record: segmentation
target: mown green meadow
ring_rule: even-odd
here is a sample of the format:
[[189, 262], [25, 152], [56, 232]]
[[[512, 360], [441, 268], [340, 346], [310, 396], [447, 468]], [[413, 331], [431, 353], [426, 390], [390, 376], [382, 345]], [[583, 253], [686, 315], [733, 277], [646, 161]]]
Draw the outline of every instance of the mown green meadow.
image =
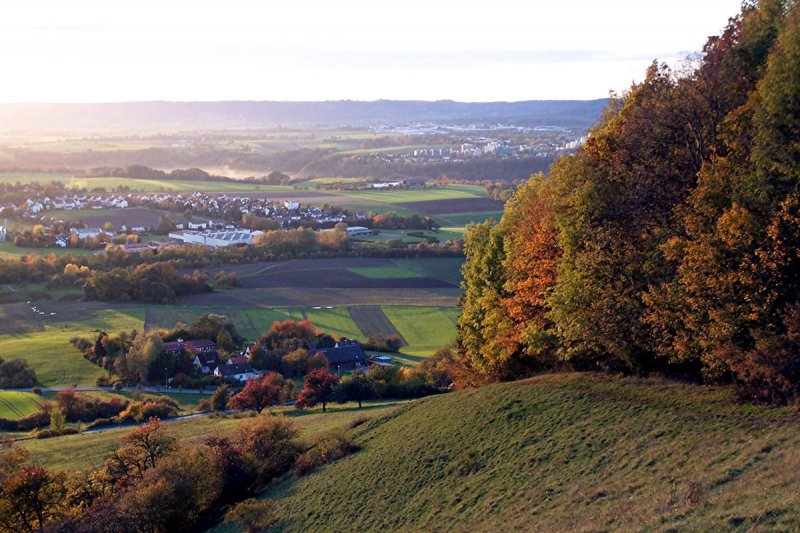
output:
[[93, 337], [97, 330], [114, 331], [129, 331], [143, 328], [143, 313], [139, 311], [127, 311], [108, 309], [95, 312], [86, 317], [71, 316], [65, 321], [62, 314], [45, 322], [42, 330], [0, 335], [0, 357], [7, 360], [23, 357], [36, 372], [39, 384], [47, 386], [64, 385], [95, 385], [97, 377], [106, 374], [102, 369], [83, 358], [80, 352], [70, 344], [70, 339], [75, 336]]
[[10, 420], [24, 417], [37, 411], [41, 398], [32, 392], [24, 392], [8, 390], [0, 390], [0, 418], [4, 418]]

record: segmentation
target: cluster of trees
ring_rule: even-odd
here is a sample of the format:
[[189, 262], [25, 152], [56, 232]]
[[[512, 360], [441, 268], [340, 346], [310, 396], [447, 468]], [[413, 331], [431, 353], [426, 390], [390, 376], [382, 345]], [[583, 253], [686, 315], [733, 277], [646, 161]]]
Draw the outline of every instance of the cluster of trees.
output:
[[362, 344], [365, 349], [383, 352], [398, 352], [403, 345], [402, 341], [398, 335], [390, 335], [386, 336], [380, 334], [370, 337]]
[[[211, 436], [200, 446], [181, 446], [156, 417], [121, 437], [120, 446], [109, 455], [102, 467], [87, 472], [71, 473], [53, 471], [30, 462], [28, 453], [19, 447], [0, 451], [0, 528], [10, 531], [93, 532], [143, 532], [189, 531], [207, 529], [221, 519], [225, 510], [230, 509], [227, 520], [244, 525], [269, 526], [274, 520], [268, 505], [260, 505], [248, 499], [258, 494], [273, 480], [292, 470], [300, 457], [316, 448], [333, 451], [332, 438], [325, 436], [317, 442], [300, 441], [298, 427], [282, 417], [260, 416], [240, 421], [230, 436]], [[321, 456], [333, 460], [357, 449], [346, 435], [338, 440], [339, 454], [326, 453]], [[307, 459], [302, 462], [304, 471], [309, 466]]]
[[372, 215], [370, 219], [365, 221], [365, 225], [372, 228], [381, 229], [406, 229], [435, 230], [441, 226], [429, 216], [421, 216], [415, 214], [407, 216], [398, 215], [392, 211]]
[[513, 195], [516, 190], [525, 180], [515, 180], [512, 182], [506, 182], [502, 181], [494, 182], [485, 185], [486, 193], [493, 199], [502, 202], [507, 202]]
[[26, 360], [19, 358], [7, 361], [0, 358], [0, 388], [23, 388], [32, 387], [36, 384], [37, 378], [34, 370], [29, 367]]
[[[185, 348], [176, 356], [164, 350], [164, 343], [179, 339], [190, 340], [206, 339], [215, 341], [220, 357], [226, 360], [229, 354], [241, 346], [244, 341], [233, 323], [225, 316], [213, 314], [199, 316], [190, 326], [179, 323], [172, 330], [160, 330], [121, 332], [112, 335], [104, 331], [99, 331], [93, 339], [78, 337], [71, 338], [71, 343], [82, 352], [84, 358], [103, 368], [123, 383], [134, 384], [145, 382], [150, 383], [163, 383], [166, 377], [172, 377], [177, 383], [189, 386], [189, 378], [199, 379], [203, 377], [193, 364], [196, 354]], [[104, 378], [103, 382], [109, 382], [109, 378]]]
[[43, 404], [43, 410], [47, 412], [58, 409], [63, 415], [66, 422], [92, 422], [100, 418], [108, 418], [117, 416], [128, 408], [130, 404], [127, 400], [120, 396], [115, 396], [109, 399], [89, 396], [72, 388], [61, 390], [57, 395], [54, 405]]
[[800, 60], [800, 6], [784, 0], [766, 0], [746, 4], [720, 35], [709, 39], [702, 58], [677, 73], [656, 62], [648, 70], [646, 79], [613, 103], [578, 154], [555, 162], [549, 177], [535, 176], [514, 194], [499, 225], [474, 225], [467, 235], [462, 306], [458, 337], [459, 359], [479, 379], [506, 379], [565, 364], [573, 368], [633, 372], [658, 371], [710, 381], [734, 381], [746, 398], [783, 403], [800, 397], [800, 177]]
[[192, 274], [180, 275], [170, 263], [166, 262], [152, 263], [126, 268], [117, 267], [108, 271], [93, 271], [83, 285], [84, 295], [88, 300], [115, 301], [133, 301], [164, 304], [175, 303], [177, 296], [203, 293], [213, 291], [206, 274], [196, 271]]
[[286, 320], [282, 322], [275, 321], [266, 333], [262, 334], [255, 342], [250, 354], [250, 363], [254, 368], [279, 373], [283, 375], [293, 377], [302, 376], [321, 365], [320, 361], [309, 353], [313, 350], [333, 347], [336, 341], [331, 335], [324, 333], [307, 320], [298, 321]]

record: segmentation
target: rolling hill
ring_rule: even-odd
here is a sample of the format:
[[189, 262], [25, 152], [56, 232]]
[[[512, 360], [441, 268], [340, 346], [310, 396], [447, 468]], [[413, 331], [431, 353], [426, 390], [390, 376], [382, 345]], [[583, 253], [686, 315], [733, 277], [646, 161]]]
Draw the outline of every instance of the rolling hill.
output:
[[695, 386], [657, 380], [628, 379], [586, 374], [561, 374], [418, 400], [390, 415], [358, 427], [354, 434], [362, 450], [303, 479], [286, 481], [265, 495], [274, 499], [282, 530], [345, 531], [607, 531], [611, 530], [692, 531], [793, 531], [800, 527], [800, 428], [798, 411], [735, 404], [730, 388]]

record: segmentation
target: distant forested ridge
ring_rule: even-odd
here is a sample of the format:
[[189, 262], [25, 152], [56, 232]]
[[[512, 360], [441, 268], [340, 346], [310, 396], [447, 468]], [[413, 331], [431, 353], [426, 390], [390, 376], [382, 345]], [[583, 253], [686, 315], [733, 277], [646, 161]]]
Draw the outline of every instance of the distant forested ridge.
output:
[[8, 131], [29, 131], [136, 130], [155, 131], [197, 129], [211, 130], [302, 125], [361, 125], [380, 122], [444, 121], [453, 123], [502, 122], [515, 125], [538, 126], [557, 126], [583, 129], [594, 123], [608, 102], [607, 98], [596, 100], [558, 100], [470, 103], [450, 101], [403, 101], [389, 100], [365, 101], [286, 102], [264, 101], [197, 102], [142, 102], [87, 104], [0, 104], [0, 129]]
[[747, 3], [719, 36], [709, 38], [702, 58], [689, 69], [674, 71], [656, 62], [648, 69], [646, 79], [610, 105], [587, 142], [575, 156], [561, 158], [551, 168], [550, 177], [535, 176], [511, 198], [501, 223], [474, 225], [467, 234], [463, 306], [457, 342], [462, 363], [481, 379], [510, 379], [539, 370], [562, 366], [633, 373], [662, 372], [710, 382], [735, 382], [745, 398], [781, 403], [800, 400], [800, 9], [793, 0], [765, 0]]

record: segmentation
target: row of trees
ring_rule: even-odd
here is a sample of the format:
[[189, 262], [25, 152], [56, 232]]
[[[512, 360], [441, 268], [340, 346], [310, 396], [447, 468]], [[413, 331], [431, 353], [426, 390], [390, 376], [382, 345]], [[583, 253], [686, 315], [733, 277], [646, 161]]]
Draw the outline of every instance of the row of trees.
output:
[[463, 305], [458, 334], [459, 359], [479, 379], [508, 379], [553, 366], [631, 372], [659, 371], [710, 381], [735, 381], [745, 397], [784, 404], [800, 396], [800, 164], [800, 7], [788, 0], [763, 0], [756, 5], [747, 3], [721, 34], [708, 40], [702, 59], [675, 72], [654, 62], [643, 82], [632, 87], [624, 98], [615, 100], [578, 154], [555, 162], [549, 177], [535, 176], [512, 197], [501, 223], [472, 226], [467, 234]]
[[133, 301], [164, 304], [175, 303], [177, 296], [204, 293], [214, 290], [209, 284], [207, 275], [196, 271], [192, 274], [180, 275], [171, 263], [163, 262], [149, 264], [143, 264], [130, 268], [115, 268], [108, 271], [93, 271], [83, 285], [84, 296], [90, 300], [113, 301]]
[[[396, 366], [373, 366], [365, 373], [359, 371], [340, 377], [330, 372], [325, 357], [317, 358], [318, 365], [310, 368], [305, 375], [303, 387], [296, 399], [295, 408], [307, 408], [322, 405], [324, 413], [328, 403], [334, 402], [338, 403], [357, 402], [360, 409], [364, 400], [395, 398], [417, 398], [446, 391], [453, 382], [453, 369], [455, 365], [451, 351], [443, 349], [429, 359], [422, 361], [414, 370]], [[259, 378], [249, 380], [241, 391], [229, 398], [229, 392], [225, 384], [218, 388], [208, 407], [217, 410], [231, 409], [240, 410], [252, 409], [260, 413], [263, 409], [293, 399], [296, 391], [293, 382], [276, 372], [268, 372]]]
[[170, 263], [176, 270], [233, 264], [251, 263], [299, 258], [350, 257], [450, 257], [463, 255], [463, 242], [456, 241], [446, 246], [438, 246], [421, 243], [415, 247], [403, 246], [402, 250], [393, 249], [379, 242], [362, 244], [356, 248], [350, 248], [345, 232], [318, 232], [304, 228], [289, 230], [268, 231], [261, 235], [254, 246], [210, 248], [198, 245], [187, 245], [129, 254], [119, 249], [108, 250], [104, 253], [81, 256], [48, 254], [44, 255], [30, 254], [17, 259], [0, 259], [0, 283], [35, 283], [46, 282], [54, 276], [63, 274], [66, 267], [71, 264], [79, 268], [85, 267], [91, 271], [107, 271], [117, 268], [125, 268], [154, 263]]

